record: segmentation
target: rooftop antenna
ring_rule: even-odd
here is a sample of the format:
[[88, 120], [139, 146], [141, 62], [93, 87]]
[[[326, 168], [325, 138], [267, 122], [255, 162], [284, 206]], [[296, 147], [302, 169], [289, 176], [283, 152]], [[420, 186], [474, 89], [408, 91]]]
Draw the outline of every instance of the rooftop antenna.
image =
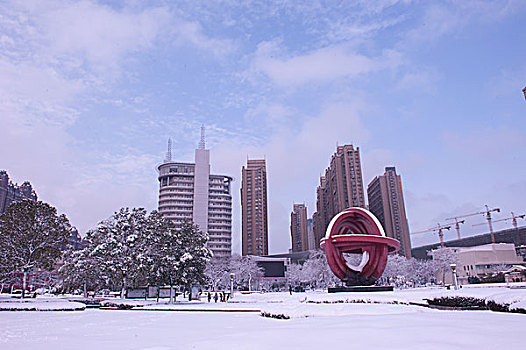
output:
[[166, 156], [166, 160], [167, 162], [172, 161], [172, 141], [170, 137], [168, 140], [168, 146]]
[[203, 124], [201, 127], [201, 137], [199, 142], [198, 149], [205, 149], [205, 128]]

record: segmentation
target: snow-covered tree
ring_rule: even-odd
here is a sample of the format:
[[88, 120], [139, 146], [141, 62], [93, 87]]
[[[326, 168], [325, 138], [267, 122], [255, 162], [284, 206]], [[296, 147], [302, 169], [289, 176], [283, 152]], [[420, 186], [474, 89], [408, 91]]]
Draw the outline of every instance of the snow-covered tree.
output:
[[235, 273], [235, 282], [237, 286], [247, 287], [249, 291], [250, 290], [259, 283], [260, 280], [263, 276], [263, 269], [259, 267], [253, 257], [249, 256], [243, 256], [235, 255], [231, 257], [229, 267], [229, 273]]
[[104, 281], [100, 268], [99, 263], [96, 258], [89, 256], [89, 250], [85, 248], [82, 250], [67, 250], [64, 255], [63, 264], [59, 270], [59, 274], [62, 276], [63, 290], [68, 290], [82, 288], [83, 290], [84, 297], [87, 297], [88, 290], [96, 290], [102, 288]]
[[305, 262], [302, 267], [303, 281], [308, 281], [308, 284], [313, 288], [326, 288], [334, 285], [340, 282], [335, 275], [331, 271], [326, 259], [325, 254], [323, 250], [319, 249], [311, 253], [309, 257]]
[[122, 208], [109, 219], [101, 222], [96, 229], [88, 232], [87, 239], [89, 242], [89, 256], [96, 259], [102, 271], [113, 279], [121, 280], [121, 297], [124, 298], [125, 291], [128, 285], [136, 286], [145, 281], [152, 262], [151, 246], [149, 246], [148, 237], [149, 232], [148, 229], [146, 210], [142, 208], [133, 208], [135, 209]]
[[208, 235], [198, 229], [196, 225], [189, 221], [185, 221], [182, 226], [177, 232], [177, 236], [180, 247], [179, 255], [177, 256], [178, 270], [176, 277], [176, 281], [181, 285], [202, 284], [206, 282], [207, 278], [205, 272], [206, 265], [212, 255], [211, 251], [206, 246], [208, 239]]
[[301, 264], [291, 263], [287, 268], [287, 275], [288, 283], [291, 285], [295, 285], [293, 286], [299, 285], [303, 282], [306, 282], [304, 278], [303, 272]]
[[65, 246], [71, 233], [71, 225], [65, 215], [58, 215], [56, 209], [50, 205], [41, 201], [36, 202], [29, 200], [13, 202], [0, 217], [0, 272], [6, 274], [16, 271], [24, 271], [24, 286], [26, 281], [27, 271], [33, 268], [51, 271], [56, 260], [61, 256], [60, 247]]
[[398, 254], [389, 255], [386, 267], [382, 276], [377, 283], [393, 285], [399, 288], [409, 286], [423, 285], [435, 282], [436, 278], [436, 270], [435, 266], [431, 260], [421, 260], [412, 258], [408, 259]]
[[[326, 288], [330, 286], [333, 286], [339, 282], [330, 269], [326, 260], [323, 250], [311, 251], [309, 258], [305, 261], [303, 265], [297, 264], [292, 264], [288, 266], [287, 275], [290, 284], [295, 285], [307, 285], [314, 289], [319, 288]], [[348, 257], [351, 259], [354, 257]]]
[[184, 223], [182, 230], [177, 230], [174, 223], [164, 218], [157, 211], [153, 211], [148, 218], [149, 231], [153, 232], [150, 241], [151, 253], [153, 258], [152, 269], [149, 279], [150, 281], [159, 285], [166, 284], [170, 286], [170, 304], [173, 300], [174, 293], [173, 286], [180, 283], [185, 284], [195, 281], [199, 281], [203, 280], [202, 276], [194, 276], [192, 274], [202, 275], [202, 263], [201, 259], [208, 259], [210, 252], [205, 247], [207, 239], [205, 235], [198, 231], [194, 232], [195, 227], [190, 223]]
[[434, 268], [436, 273], [442, 273], [442, 283], [445, 279], [446, 272], [450, 270], [450, 264], [458, 264], [458, 255], [456, 251], [450, 248], [445, 247], [441, 248], [438, 248], [427, 253], [430, 257], [432, 255]]
[[207, 235], [197, 229], [195, 225], [186, 221], [180, 229], [176, 229], [175, 224], [164, 218], [156, 210], [147, 215], [146, 209], [140, 208], [129, 209], [123, 208], [107, 220], [101, 222], [96, 230], [89, 231], [85, 240], [89, 243], [87, 249], [87, 257], [96, 263], [112, 285], [117, 284], [121, 286], [121, 297], [124, 298], [127, 286], [137, 286], [149, 283], [159, 285], [167, 284], [171, 286], [171, 302], [173, 297], [173, 285], [187, 285], [195, 283], [203, 283], [206, 279], [204, 272], [207, 262], [211, 255], [210, 251], [206, 247]]
[[207, 277], [211, 287], [213, 291], [227, 288], [229, 284], [230, 276], [229, 278], [230, 270], [230, 257], [212, 257], [208, 262], [205, 271]]

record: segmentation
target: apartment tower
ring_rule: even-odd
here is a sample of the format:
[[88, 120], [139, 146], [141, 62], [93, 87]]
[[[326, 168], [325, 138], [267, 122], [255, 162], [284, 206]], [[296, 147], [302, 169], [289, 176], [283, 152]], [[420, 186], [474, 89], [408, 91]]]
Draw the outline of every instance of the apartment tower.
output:
[[30, 183], [26, 181], [22, 185], [18, 185], [11, 182], [8, 175], [6, 171], [2, 170], [0, 173], [0, 214], [4, 213], [11, 203], [18, 201], [27, 199], [28, 200], [37, 201], [37, 196]]
[[321, 238], [325, 236], [326, 229], [331, 219], [337, 214], [343, 210], [350, 207], [365, 207], [364, 193], [360, 158], [359, 147], [354, 148], [353, 145], [345, 145], [341, 146], [337, 146], [336, 152], [332, 155], [329, 167], [325, 170], [325, 175], [320, 177], [320, 184], [317, 189], [316, 211], [313, 216], [313, 225], [316, 248], [318, 248]]
[[394, 238], [400, 241], [400, 249], [399, 253], [407, 258], [411, 258], [411, 245], [402, 189], [401, 176], [396, 174], [395, 167], [386, 167], [384, 175], [375, 177], [369, 184], [367, 190], [369, 209], [378, 219], [381, 223], [388, 237]]
[[254, 255], [259, 256], [264, 255], [268, 255], [268, 237], [267, 192], [266, 161], [264, 160], [247, 160], [247, 165], [242, 167], [241, 201], [242, 211], [242, 255]]
[[305, 204], [293, 204], [293, 210], [291, 214], [291, 222], [290, 226], [292, 242], [292, 252], [300, 252], [309, 250], [308, 224], [307, 221], [307, 209]]
[[224, 175], [215, 175], [210, 173], [210, 152], [205, 146], [204, 127], [201, 127], [201, 139], [198, 147], [195, 151], [195, 163], [172, 162], [171, 140], [168, 141], [168, 151], [165, 161], [158, 166], [159, 176], [159, 212], [166, 218], [172, 220], [179, 229], [185, 221], [191, 221], [197, 225], [201, 231], [208, 233], [209, 239], [207, 246], [216, 257], [225, 257], [231, 255], [232, 245], [232, 204], [231, 187], [232, 177]]

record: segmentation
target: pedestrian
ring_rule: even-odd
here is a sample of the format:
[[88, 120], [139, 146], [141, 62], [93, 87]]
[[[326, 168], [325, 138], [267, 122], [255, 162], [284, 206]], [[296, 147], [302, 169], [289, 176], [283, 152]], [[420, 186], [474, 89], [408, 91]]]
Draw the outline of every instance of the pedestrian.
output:
[[208, 294], [207, 298], [209, 303], [211, 302], [211, 292], [208, 292]]
[[218, 296], [217, 291], [214, 296], [214, 300], [216, 304], [218, 300]]
[[292, 294], [292, 287], [293, 286], [289, 285], [289, 292], [291, 296]]

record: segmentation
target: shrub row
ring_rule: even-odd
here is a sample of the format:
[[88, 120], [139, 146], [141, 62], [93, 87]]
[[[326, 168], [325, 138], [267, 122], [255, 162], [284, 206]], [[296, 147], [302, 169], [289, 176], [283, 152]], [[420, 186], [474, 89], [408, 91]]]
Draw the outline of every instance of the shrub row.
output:
[[320, 304], [336, 304], [341, 303], [372, 304], [409, 304], [406, 302], [394, 300], [384, 301], [375, 300], [359, 299], [347, 299], [343, 300], [339, 299], [340, 300], [323, 300], [319, 301], [315, 300], [308, 300], [307, 303]]
[[504, 304], [498, 303], [492, 300], [487, 300], [479, 298], [472, 297], [452, 296], [442, 297], [431, 299], [426, 299], [429, 305], [447, 308], [451, 308], [467, 310], [488, 310], [500, 312], [506, 312], [519, 313], [526, 314], [526, 309], [518, 308], [510, 308], [510, 304]]
[[275, 314], [268, 312], [261, 312], [261, 316], [270, 318], [281, 319], [290, 319], [290, 316], [288, 316], [284, 314]]

